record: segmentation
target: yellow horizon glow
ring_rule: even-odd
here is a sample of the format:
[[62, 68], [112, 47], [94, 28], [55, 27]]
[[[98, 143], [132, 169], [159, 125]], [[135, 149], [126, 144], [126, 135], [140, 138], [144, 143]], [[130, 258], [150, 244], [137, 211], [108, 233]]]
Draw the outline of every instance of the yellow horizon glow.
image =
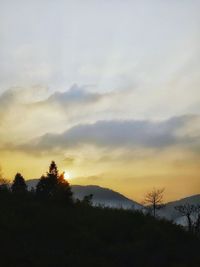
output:
[[[161, 153], [156, 157], [148, 157], [148, 159], [135, 159], [128, 161], [120, 161], [122, 162], [107, 159], [100, 161], [94, 159], [93, 155], [80, 155], [78, 152], [79, 158], [71, 166], [69, 162], [65, 162], [62, 155], [43, 155], [38, 157], [20, 152], [11, 152], [1, 153], [1, 166], [4, 177], [12, 181], [16, 173], [20, 172], [26, 180], [37, 178], [39, 179], [43, 174], [45, 175], [52, 160], [54, 159], [58, 167], [60, 174], [65, 169], [67, 180], [73, 185], [77, 184], [82, 185], [96, 185], [112, 189], [136, 201], [141, 202], [146, 192], [151, 190], [153, 187], [160, 188], [165, 188], [164, 200], [167, 202], [200, 193], [199, 163], [199, 159], [176, 161], [171, 160], [174, 152], [163, 156]], [[96, 154], [101, 153], [97, 151]]]

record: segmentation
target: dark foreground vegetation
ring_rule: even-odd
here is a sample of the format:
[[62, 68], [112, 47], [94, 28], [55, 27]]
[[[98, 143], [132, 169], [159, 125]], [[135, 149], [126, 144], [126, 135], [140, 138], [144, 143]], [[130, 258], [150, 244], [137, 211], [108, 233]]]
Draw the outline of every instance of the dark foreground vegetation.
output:
[[[69, 184], [65, 184], [64, 189], [54, 184], [54, 192], [47, 178], [46, 182], [44, 176], [37, 193], [33, 191], [29, 192], [21, 189], [24, 187], [21, 177], [20, 183], [15, 183], [11, 190], [3, 189], [0, 193], [0, 266], [5, 267], [85, 267], [133, 267], [200, 267], [200, 242], [197, 237], [170, 222], [156, 219], [152, 216], [143, 214], [138, 212], [90, 207], [90, 196], [81, 201], [71, 201], [71, 194]], [[47, 183], [49, 189], [47, 190], [45, 183]], [[42, 193], [44, 189], [44, 196]]]
[[129, 211], [94, 208], [81, 205], [70, 207], [61, 206], [57, 204], [45, 202], [41, 203], [31, 199], [17, 200], [13, 198], [5, 203], [1, 202], [0, 207], [0, 240], [1, 246], [0, 255], [1, 267], [32, 267], [40, 267], [92, 266], [107, 266], [111, 267], [124, 266], [146, 266], [150, 267], [173, 266], [186, 266], [191, 267], [193, 266], [200, 267], [200, 257], [199, 253], [200, 243], [196, 238], [183, 230], [179, 227], [165, 221], [159, 221], [150, 216], [147, 216]]

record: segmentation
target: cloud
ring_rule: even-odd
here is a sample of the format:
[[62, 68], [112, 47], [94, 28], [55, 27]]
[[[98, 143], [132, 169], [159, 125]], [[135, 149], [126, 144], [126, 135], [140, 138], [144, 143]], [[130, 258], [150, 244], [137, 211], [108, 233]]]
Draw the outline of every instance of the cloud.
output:
[[83, 103], [87, 103], [96, 102], [100, 100], [103, 96], [103, 94], [96, 93], [92, 93], [88, 92], [83, 88], [85, 87], [80, 87], [75, 84], [67, 91], [65, 92], [56, 92], [47, 99], [47, 102], [56, 102], [60, 104], [66, 104]]
[[94, 103], [98, 102], [104, 95], [103, 94], [88, 92], [84, 86], [82, 86], [82, 87], [75, 84], [69, 88], [70, 89], [62, 92], [57, 91], [49, 96], [48, 98], [35, 104], [40, 105], [49, 105], [56, 104], [62, 106], [66, 108], [69, 106], [71, 107], [73, 105], [87, 104]]
[[31, 107], [35, 102], [40, 101], [48, 95], [48, 89], [43, 87], [37, 86], [29, 87], [25, 88], [21, 87], [13, 87], [3, 92], [0, 96], [0, 144], [6, 142], [11, 142], [19, 143], [22, 139], [27, 140], [30, 136], [35, 137], [44, 133], [40, 128], [41, 112], [37, 109], [32, 110]]
[[163, 149], [176, 146], [192, 149], [194, 152], [199, 153], [200, 119], [200, 115], [193, 115], [175, 116], [165, 120], [135, 119], [126, 119], [135, 117], [122, 112], [126, 105], [118, 105], [120, 99], [122, 103], [129, 105], [128, 99], [135, 94], [134, 90], [116, 91], [100, 93], [89, 91], [85, 86], [74, 85], [65, 91], [50, 93], [48, 89], [36, 86], [31, 88], [12, 88], [4, 92], [0, 97], [0, 135], [1, 139], [0, 144], [2, 148], [9, 150], [16, 149], [36, 154], [39, 153], [47, 153], [51, 150], [58, 154], [64, 152], [68, 149], [72, 150], [79, 148], [93, 146], [99, 149], [122, 150], [130, 151], [135, 150], [142, 151], [146, 150]]
[[89, 91], [83, 86], [74, 85], [66, 90], [61, 92], [57, 91], [52, 93], [48, 88], [38, 86], [30, 87], [13, 87], [3, 92], [0, 96], [0, 143], [10, 142], [14, 142], [17, 144], [20, 142], [42, 135], [47, 132], [61, 132], [81, 121], [90, 121], [92, 118], [93, 122], [95, 118], [93, 111], [95, 106], [96, 111], [102, 110], [101, 103], [106, 97], [110, 97], [111, 93], [101, 94]]
[[66, 166], [70, 166], [74, 165], [75, 161], [75, 158], [71, 157], [65, 157], [63, 161]]
[[123, 148], [129, 150], [141, 148], [142, 149], [162, 149], [174, 146], [195, 147], [193, 146], [200, 147], [200, 132], [194, 136], [186, 130], [189, 124], [191, 130], [192, 122], [196, 123], [200, 118], [199, 116], [191, 115], [184, 115], [186, 116], [174, 117], [164, 121], [134, 120], [122, 121], [118, 120], [106, 121], [98, 121], [92, 124], [82, 124], [75, 126], [60, 134], [54, 134], [48, 133], [39, 138], [33, 140], [30, 144], [26, 144], [20, 147], [23, 150], [28, 151], [63, 150], [80, 147], [91, 146], [115, 149]]

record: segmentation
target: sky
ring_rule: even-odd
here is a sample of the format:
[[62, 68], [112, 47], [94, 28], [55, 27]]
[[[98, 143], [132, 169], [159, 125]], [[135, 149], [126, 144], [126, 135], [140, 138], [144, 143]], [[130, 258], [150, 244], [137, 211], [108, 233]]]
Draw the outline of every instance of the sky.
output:
[[114, 189], [135, 200], [142, 201], [145, 193], [153, 188], [165, 188], [165, 200], [168, 201], [191, 195], [200, 193], [200, 15], [200, 0], [171, 0], [167, 1], [155, 0], [128, 0], [124, 1], [118, 0], [61, 0], [57, 1], [49, 0], [0, 0], [0, 163], [4, 176], [12, 180], [16, 172], [21, 172], [26, 179], [38, 178], [47, 171], [51, 160], [55, 160], [60, 171], [66, 171], [71, 184], [94, 184]]

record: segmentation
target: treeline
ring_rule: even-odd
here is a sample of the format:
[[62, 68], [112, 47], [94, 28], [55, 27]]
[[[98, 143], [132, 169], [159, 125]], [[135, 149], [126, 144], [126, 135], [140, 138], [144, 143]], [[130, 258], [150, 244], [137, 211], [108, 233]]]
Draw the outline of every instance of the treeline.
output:
[[23, 176], [19, 173], [16, 174], [11, 184], [6, 179], [0, 178], [0, 198], [8, 198], [12, 195], [14, 197], [18, 199], [27, 198], [34, 198], [41, 201], [43, 200], [62, 203], [65, 205], [81, 204], [86, 205], [91, 205], [91, 201], [92, 195], [87, 196], [86, 195], [82, 201], [73, 199], [73, 194], [69, 182], [65, 178], [63, 173], [59, 174], [59, 172], [56, 164], [53, 160], [49, 167], [49, 169], [45, 176], [44, 175], [40, 178], [38, 183], [35, 188], [31, 188], [31, 190], [28, 190], [28, 187]]
[[[4, 198], [7, 199], [11, 196], [19, 200], [23, 198], [32, 198], [32, 200], [44, 201], [57, 202], [64, 204], [65, 206], [70, 205], [77, 205], [92, 206], [92, 195], [85, 196], [82, 201], [73, 198], [73, 194], [69, 182], [65, 178], [63, 173], [59, 174], [59, 172], [56, 164], [53, 160], [49, 167], [49, 169], [45, 176], [44, 175], [40, 178], [38, 183], [35, 188], [28, 189], [27, 185], [23, 176], [19, 173], [16, 174], [12, 183], [7, 183], [9, 182], [1, 177], [0, 182], [0, 199]], [[200, 204], [194, 205], [188, 203], [183, 205], [177, 206], [175, 208], [178, 213], [182, 216], [186, 218], [188, 231], [200, 237]], [[158, 218], [158, 211], [166, 206], [163, 204], [163, 198], [164, 188], [160, 189], [154, 189], [146, 193], [143, 204], [145, 205], [146, 212], [154, 217]]]

